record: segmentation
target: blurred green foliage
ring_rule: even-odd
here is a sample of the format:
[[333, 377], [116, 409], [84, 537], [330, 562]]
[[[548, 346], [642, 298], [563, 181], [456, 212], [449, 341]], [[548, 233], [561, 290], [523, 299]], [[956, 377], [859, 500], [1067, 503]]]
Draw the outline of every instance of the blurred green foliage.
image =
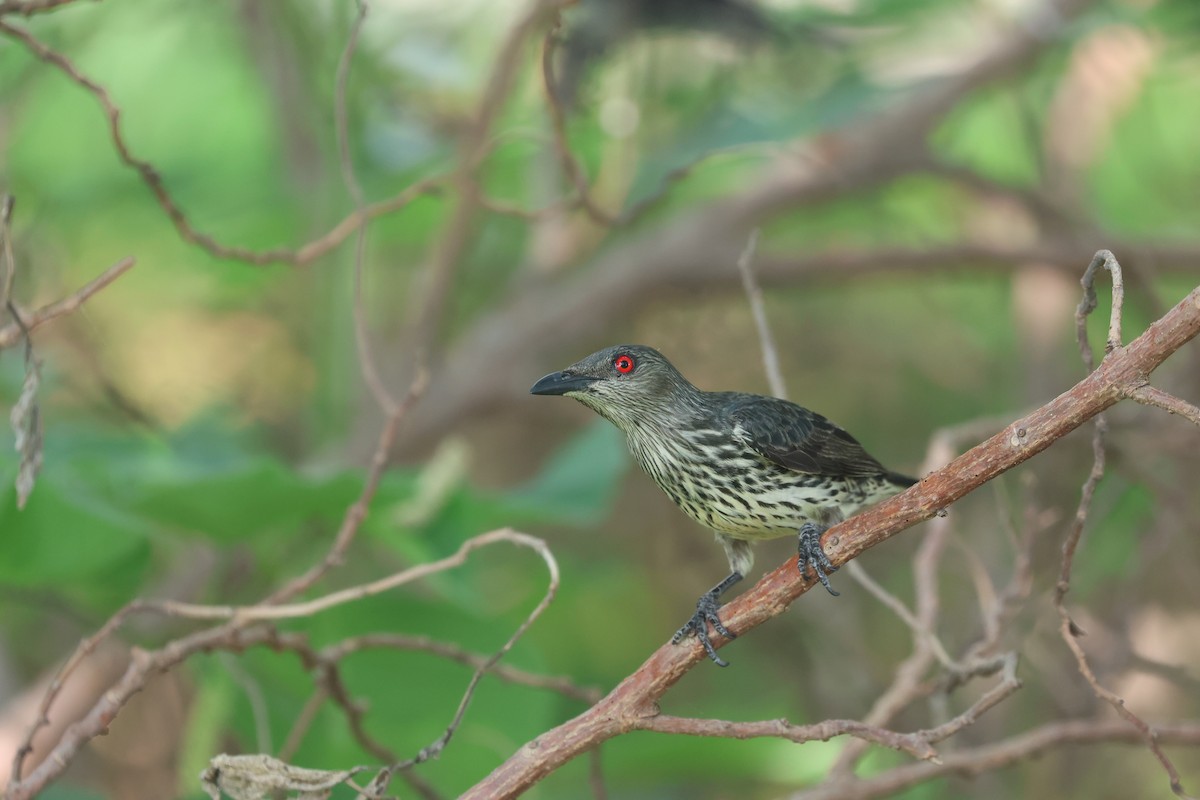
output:
[[[190, 585], [192, 602], [250, 603], [320, 559], [361, 486], [374, 423], [354, 360], [351, 245], [304, 269], [221, 261], [183, 242], [134, 173], [119, 163], [94, 99], [6, 38], [0, 54], [4, 189], [16, 196], [17, 299], [31, 307], [56, 298], [129, 253], [140, 264], [76, 315], [35, 338], [44, 366], [45, 467], [27, 508], [16, 510], [14, 453], [0, 449], [0, 630], [4, 659], [30, 682], [127, 601]], [[315, 237], [353, 209], [339, 176], [331, 112], [334, 71], [351, 22], [352, 4], [199, 4], [168, 0], [151, 4], [81, 4], [21, 23], [104, 85], [118, 105], [131, 150], [152, 163], [196, 227], [232, 244], [266, 249]], [[659, 224], [756, 181], [775, 148], [858, 124], [936, 81], [923, 57], [979, 23], [978, 8], [959, 2], [875, 2], [778, 5], [776, 38], [751, 45], [682, 28], [628, 33], [585, 73], [568, 127], [571, 145], [605, 198], [626, 208], [655, 195], [674, 169], [696, 164], [625, 237], [652, 236]], [[519, 419], [528, 433], [491, 440], [477, 429], [512, 426], [512, 420], [462, 421], [470, 445], [449, 444], [386, 472], [350, 559], [330, 580], [342, 587], [453, 553], [466, 538], [508, 524], [545, 534], [564, 567], [557, 601], [506, 660], [607, 690], [667, 637], [722, 567], [704, 532], [686, 553], [658, 531], [679, 522], [651, 502], [644, 481], [622, 484], [629, 462], [619, 433], [599, 420], [570, 435], [540, 408]], [[793, 397], [838, 419], [888, 462], [914, 470], [930, 431], [968, 418], [1012, 412], [1073, 382], [1080, 370], [1065, 316], [1053, 387], [1030, 385], [1027, 343], [1015, 317], [1011, 275], [962, 268], [944, 274], [896, 273], [853, 282], [806, 283], [767, 292]], [[1145, 241], [1195, 241], [1200, 107], [1188, 0], [1099, 4], [1021, 78], [979, 90], [946, 117], [930, 144], [939, 156], [1019, 191], [1045, 180], [1041, 134], [1075, 45], [1092, 32], [1124, 25], [1164, 44], [1082, 175], [1084, 208], [1104, 231]], [[350, 155], [369, 199], [449, 169], [513, 7], [475, 3], [379, 5], [368, 20], [349, 86]], [[671, 696], [672, 713], [801, 720], [862, 715], [909, 646], [903, 627], [863, 598], [812, 602], [736, 645], [740, 675], [697, 669]], [[322, 646], [362, 632], [395, 631], [435, 637], [484, 653], [497, 649], [543, 594], [545, 567], [528, 552], [493, 547], [432, 580], [283, 625]], [[838, 745], [716, 741], [638, 734], [609, 743], [602, 756], [614, 797], [772, 797], [824, 775]], [[179, 750], [180, 794], [199, 796], [195, 774], [215, 752], [278, 749], [314, 687], [295, 656], [256, 649], [238, 658], [209, 654], [187, 662], [191, 708]], [[989, 219], [956, 183], [920, 173], [778, 216], [763, 228], [772, 250], [799, 255], [850, 247], [929, 246], [954, 242]], [[343, 664], [352, 696], [368, 700], [367, 731], [403, 757], [431, 742], [449, 721], [471, 671], [426, 654], [366, 651]], [[487, 678], [449, 750], [420, 773], [448, 795], [468, 788], [524, 742], [582, 710], [576, 700]], [[756, 340], [739, 298], [671, 297], [604, 332], [615, 340], [642, 334], [677, 346], [711, 367], [695, 379], [707, 388], [762, 388]], [[372, 224], [365, 282], [367, 319], [378, 342], [402, 344], [424, 288], [423, 271], [452, 204], [430, 196]], [[535, 49], [520, 58], [518, 88], [502, 112], [479, 182], [488, 196], [536, 210], [559, 198]], [[444, 339], [453, 340], [528, 279], [539, 233], [524, 219], [487, 214], [476, 222], [453, 288]], [[1127, 476], [1103, 484], [1075, 589], [1085, 599], [1149, 566], [1135, 533], [1152, 527], [1158, 494]], [[369, 762], [336, 708], [325, 703], [293, 762], [326, 769]], [[1083, 473], [1070, 462], [1038, 474], [1046, 506], [1069, 508]], [[584, 758], [555, 774], [530, 797], [587, 797]], [[890, 590], [910, 596], [905, 543], [870, 564]], [[630, 100], [641, 113], [635, 134], [614, 136], [604, 108], [612, 96]], [[0, 406], [15, 400], [24, 369], [15, 349], [0, 359]], [[128, 639], [153, 647], [185, 628], [160, 621], [133, 628]], [[1011, 718], [1036, 720], [1053, 688], [1030, 688]], [[1011, 555], [993, 537], [978, 547], [1004, 580]], [[933, 783], [904, 798], [961, 797], [964, 785]], [[1148, 299], [1130, 304], [1130, 331], [1156, 316]], [[1001, 774], [987, 796], [1020, 796], [1017, 780]], [[94, 796], [59, 783], [43, 796], [57, 800]], [[868, 758], [866, 774], [904, 761], [890, 752]], [[1148, 280], [1171, 298], [1189, 279]], [[256, 720], [247, 685], [259, 692], [268, 717]], [[841, 667], [848, 651], [859, 653], [864, 670]], [[388, 366], [407, 356], [381, 347]]]

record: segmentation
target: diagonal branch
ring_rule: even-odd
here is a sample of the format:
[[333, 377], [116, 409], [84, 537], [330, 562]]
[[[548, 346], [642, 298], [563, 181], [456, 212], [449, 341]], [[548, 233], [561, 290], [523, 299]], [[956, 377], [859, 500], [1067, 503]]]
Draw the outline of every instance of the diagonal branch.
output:
[[[105, 288], [134, 266], [135, 260], [130, 256], [118, 262], [68, 296], [22, 316], [22, 320], [26, 328], [31, 331], [62, 316], [72, 313], [98, 292]], [[15, 322], [0, 328], [0, 350], [11, 346], [21, 339], [23, 334], [20, 326]]]
[[[1070, 390], [1015, 422], [900, 495], [827, 531], [824, 546], [834, 564], [840, 565], [943, 509], [1003, 472], [1027, 460], [1120, 400], [1126, 387], [1139, 382], [1181, 346], [1200, 333], [1200, 291], [1198, 287], [1127, 346], [1115, 348], [1099, 367]], [[654, 714], [658, 700], [705, 656], [701, 647], [693, 643], [688, 646], [664, 645], [596, 706], [524, 746], [466, 794], [465, 798], [513, 798], [574, 757], [617, 735], [638, 728], [643, 718]], [[740, 635], [783, 612], [791, 602], [811, 588], [809, 578], [798, 573], [794, 556], [726, 607], [725, 625]], [[719, 647], [726, 642], [716, 635], [713, 643]]]

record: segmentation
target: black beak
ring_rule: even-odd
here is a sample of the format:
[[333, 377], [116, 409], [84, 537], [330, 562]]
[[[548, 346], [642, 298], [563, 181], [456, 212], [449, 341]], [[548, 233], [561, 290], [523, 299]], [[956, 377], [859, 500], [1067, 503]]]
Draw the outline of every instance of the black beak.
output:
[[597, 378], [572, 374], [565, 372], [556, 372], [545, 376], [536, 382], [530, 389], [530, 393], [536, 395], [562, 395], [572, 392], [583, 391], [598, 380]]

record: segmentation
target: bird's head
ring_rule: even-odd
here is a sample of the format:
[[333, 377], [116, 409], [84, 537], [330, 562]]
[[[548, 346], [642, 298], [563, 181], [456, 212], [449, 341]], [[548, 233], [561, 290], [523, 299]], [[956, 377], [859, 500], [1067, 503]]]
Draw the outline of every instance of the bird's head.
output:
[[639, 345], [620, 345], [595, 352], [561, 371], [547, 375], [535, 383], [530, 391], [536, 395], [563, 395], [571, 397], [588, 406], [621, 428], [626, 430], [649, 419], [669, 420], [683, 410], [678, 403], [688, 399], [697, 391], [662, 354], [652, 348]]

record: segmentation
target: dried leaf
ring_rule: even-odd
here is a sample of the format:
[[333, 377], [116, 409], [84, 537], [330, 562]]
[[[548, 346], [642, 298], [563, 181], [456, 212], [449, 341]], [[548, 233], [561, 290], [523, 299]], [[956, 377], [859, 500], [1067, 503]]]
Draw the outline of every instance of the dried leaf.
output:
[[265, 754], [230, 755], [222, 754], [212, 758], [208, 766], [199, 776], [204, 790], [214, 800], [220, 800], [222, 791], [234, 800], [264, 800], [277, 791], [296, 792], [297, 800], [323, 800], [329, 796], [332, 789], [368, 767], [360, 766], [345, 771], [328, 771], [297, 767]]
[[40, 367], [37, 361], [27, 353], [26, 372], [19, 398], [10, 413], [10, 420], [15, 436], [14, 447], [19, 455], [19, 465], [16, 479], [17, 503], [18, 509], [23, 509], [32, 491], [43, 460], [42, 449], [43, 439], [40, 412], [36, 397], [40, 384]]

